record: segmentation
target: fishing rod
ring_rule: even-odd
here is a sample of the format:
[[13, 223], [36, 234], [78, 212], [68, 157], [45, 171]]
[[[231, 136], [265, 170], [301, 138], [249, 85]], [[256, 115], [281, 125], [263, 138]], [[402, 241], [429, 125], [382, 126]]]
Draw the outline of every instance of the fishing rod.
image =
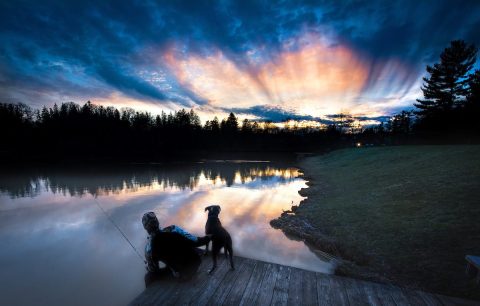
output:
[[128, 243], [133, 249], [138, 256], [145, 264], [147, 263], [145, 259], [142, 257], [138, 251], [125, 234], [113, 220], [106, 212], [102, 207], [96, 198], [96, 194], [93, 199], [99, 208], [104, 214], [106, 217], [115, 227], [121, 234]]

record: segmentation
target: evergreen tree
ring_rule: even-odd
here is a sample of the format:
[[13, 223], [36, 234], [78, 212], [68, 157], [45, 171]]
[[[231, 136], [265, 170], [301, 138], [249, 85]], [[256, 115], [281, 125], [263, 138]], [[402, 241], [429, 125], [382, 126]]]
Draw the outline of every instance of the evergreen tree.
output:
[[232, 113], [230, 113], [228, 117], [225, 121], [222, 121], [222, 129], [228, 133], [234, 133], [238, 131], [238, 122], [236, 116]]
[[463, 40], [456, 40], [440, 54], [440, 63], [437, 63], [432, 66], [427, 65], [426, 70], [430, 75], [429, 77], [423, 77], [424, 84], [421, 88], [425, 99], [417, 99], [417, 103], [414, 104], [417, 109], [416, 113], [422, 118], [429, 117], [434, 117], [451, 110], [457, 106], [463, 105], [466, 100], [469, 90], [468, 83], [469, 79], [468, 75], [474, 65], [476, 58], [477, 48], [473, 45], [467, 45]]
[[215, 116], [213, 120], [212, 120], [210, 124], [211, 124], [211, 130], [214, 132], [218, 132], [220, 130], [220, 126], [218, 118]]
[[412, 114], [410, 111], [402, 111], [402, 112], [393, 116], [389, 122], [389, 131], [394, 134], [408, 134], [411, 132], [412, 120], [411, 118]]
[[201, 121], [199, 116], [195, 113], [193, 109], [191, 109], [189, 113], [190, 123], [191, 126], [198, 129], [199, 128], [201, 127]]
[[251, 122], [247, 119], [244, 119], [242, 125], [242, 129], [241, 129], [243, 133], [248, 133], [252, 131], [252, 126]]
[[468, 98], [468, 102], [471, 107], [475, 107], [476, 108], [480, 107], [480, 70], [476, 70], [470, 77], [469, 84], [470, 88], [470, 92]]
[[470, 92], [467, 98], [467, 102], [466, 106], [464, 110], [464, 114], [467, 127], [476, 131], [480, 131], [480, 124], [478, 124], [478, 119], [480, 116], [480, 70], [476, 70], [470, 77], [469, 84], [470, 88]]

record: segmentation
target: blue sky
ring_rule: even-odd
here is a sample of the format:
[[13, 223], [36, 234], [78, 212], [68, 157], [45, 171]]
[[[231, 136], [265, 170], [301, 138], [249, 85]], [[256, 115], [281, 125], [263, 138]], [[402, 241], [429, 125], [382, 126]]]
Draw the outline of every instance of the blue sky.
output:
[[223, 117], [231, 110], [247, 118], [280, 121], [289, 118], [320, 121], [327, 120], [329, 115], [346, 112], [356, 116], [378, 118], [411, 106], [415, 99], [421, 97], [421, 78], [425, 73], [425, 65], [437, 61], [441, 51], [454, 39], [463, 39], [480, 47], [480, 2], [475, 1], [0, 1], [0, 102], [22, 102], [35, 107], [70, 101], [83, 103], [89, 100], [95, 103], [157, 112], [194, 108], [204, 120], [216, 116]]

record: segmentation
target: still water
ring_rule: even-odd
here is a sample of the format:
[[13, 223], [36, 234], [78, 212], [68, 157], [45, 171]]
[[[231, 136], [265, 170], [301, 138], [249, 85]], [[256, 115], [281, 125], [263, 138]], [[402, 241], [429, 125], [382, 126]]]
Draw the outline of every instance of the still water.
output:
[[143, 290], [144, 264], [116, 227], [117, 225], [142, 255], [147, 236], [140, 221], [144, 212], [155, 211], [162, 227], [175, 224], [199, 236], [204, 235], [204, 226], [207, 218], [204, 207], [214, 204], [222, 205], [220, 219], [232, 236], [236, 255], [327, 273], [331, 273], [332, 265], [316, 257], [303, 242], [290, 240], [282, 232], [271, 227], [268, 222], [303, 199], [297, 192], [306, 185], [297, 169], [266, 162], [227, 161], [211, 161], [201, 163], [157, 165], [140, 165], [101, 169], [97, 168], [2, 170], [0, 179], [0, 305], [125, 305]]

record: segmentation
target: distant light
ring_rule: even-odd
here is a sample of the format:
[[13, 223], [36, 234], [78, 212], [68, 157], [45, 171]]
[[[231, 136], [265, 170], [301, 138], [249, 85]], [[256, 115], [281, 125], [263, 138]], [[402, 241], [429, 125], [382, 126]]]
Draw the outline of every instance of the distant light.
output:
[[359, 142], [357, 142], [356, 145], [356, 147], [360, 147], [363, 145]]

